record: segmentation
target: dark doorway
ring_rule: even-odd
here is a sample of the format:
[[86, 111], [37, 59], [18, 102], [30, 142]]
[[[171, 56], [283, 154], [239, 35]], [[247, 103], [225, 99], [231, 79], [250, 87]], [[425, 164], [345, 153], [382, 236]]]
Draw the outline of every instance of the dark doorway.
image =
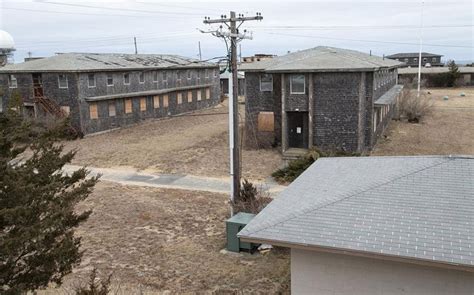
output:
[[43, 91], [43, 87], [42, 78], [41, 74], [35, 73], [36, 74], [32, 74], [34, 91], [34, 97], [42, 97], [44, 96]]
[[308, 148], [308, 112], [287, 112], [288, 132], [288, 148]]

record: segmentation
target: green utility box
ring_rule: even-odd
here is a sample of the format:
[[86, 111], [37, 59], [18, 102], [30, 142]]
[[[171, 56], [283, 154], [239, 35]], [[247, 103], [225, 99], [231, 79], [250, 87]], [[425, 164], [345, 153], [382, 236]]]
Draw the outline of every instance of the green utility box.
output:
[[241, 242], [237, 235], [255, 216], [255, 214], [246, 213], [242, 213], [242, 212], [235, 215], [226, 221], [227, 246], [227, 251], [238, 252], [241, 250], [251, 251], [255, 246], [255, 244], [245, 242]]

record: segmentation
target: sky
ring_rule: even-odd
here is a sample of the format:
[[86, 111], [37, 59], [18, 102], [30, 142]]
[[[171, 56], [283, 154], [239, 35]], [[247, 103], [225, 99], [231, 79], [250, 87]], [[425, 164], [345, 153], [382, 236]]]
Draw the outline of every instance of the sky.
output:
[[[136, 40], [139, 53], [175, 54], [197, 58], [199, 54], [199, 42], [201, 46], [202, 60], [226, 55], [226, 45], [222, 40], [202, 31], [218, 30], [218, 25], [203, 25], [204, 17], [218, 18], [222, 15], [229, 15], [230, 10], [250, 16], [260, 12], [264, 20], [244, 22], [240, 29], [252, 32], [253, 40], [244, 40], [240, 43], [242, 56], [249, 56], [258, 53], [276, 54], [280, 55], [317, 46], [331, 46], [357, 50], [381, 56], [401, 52], [418, 52], [420, 36], [423, 35], [423, 51], [441, 54], [444, 60], [474, 61], [474, 0], [428, 0], [392, 1], [388, 0], [370, 1], [278, 1], [217, 1], [211, 2], [191, 1], [113, 0], [108, 1], [46, 0], [0, 0], [0, 29], [10, 32], [16, 43], [15, 62], [21, 62], [26, 56], [50, 56], [58, 52], [103, 52], [134, 53], [134, 36]], [[419, 29], [423, 22], [423, 30]]]

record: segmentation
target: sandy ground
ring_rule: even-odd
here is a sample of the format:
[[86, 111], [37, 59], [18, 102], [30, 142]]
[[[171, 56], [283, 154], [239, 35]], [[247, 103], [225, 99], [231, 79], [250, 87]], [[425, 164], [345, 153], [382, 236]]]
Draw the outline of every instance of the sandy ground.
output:
[[63, 288], [47, 290], [46, 294], [63, 294], [72, 293], [72, 289], [86, 279], [92, 268], [96, 267], [102, 277], [113, 272], [113, 293], [126, 294], [136, 294], [140, 292], [154, 294], [169, 291], [174, 294], [208, 293], [212, 292], [230, 294], [240, 291], [247, 294], [265, 294], [288, 293], [289, 285], [289, 251], [282, 249], [275, 249], [266, 255], [248, 254], [220, 253], [225, 246], [225, 222], [228, 212], [226, 196], [219, 194], [122, 186], [106, 182], [99, 182], [93, 195], [79, 206], [79, 210], [93, 209], [93, 213], [87, 221], [79, 227], [76, 233], [82, 237], [82, 248], [85, 252], [80, 266], [76, 267], [73, 274], [67, 276]]
[[[190, 115], [159, 120], [147, 121], [137, 125], [126, 128], [65, 143], [67, 149], [77, 149], [77, 154], [72, 164], [100, 167], [130, 167], [157, 173], [165, 173], [188, 174], [204, 176], [221, 177], [227, 176], [229, 172], [228, 131], [227, 103], [211, 109], [198, 111]], [[277, 150], [244, 150], [242, 152], [243, 177], [255, 180], [263, 180], [281, 165], [281, 158]], [[241, 105], [241, 113], [243, 113], [243, 105]]]
[[[428, 116], [419, 124], [397, 121], [392, 121], [386, 133], [386, 138], [381, 138], [371, 154], [374, 155], [440, 155], [455, 154], [474, 155], [474, 88], [453, 88], [449, 89], [435, 88], [433, 89], [428, 89], [430, 96], [434, 101], [434, 108], [432, 113]], [[447, 95], [449, 98], [447, 101], [442, 98]], [[465, 93], [465, 97], [460, 96], [461, 93]]]

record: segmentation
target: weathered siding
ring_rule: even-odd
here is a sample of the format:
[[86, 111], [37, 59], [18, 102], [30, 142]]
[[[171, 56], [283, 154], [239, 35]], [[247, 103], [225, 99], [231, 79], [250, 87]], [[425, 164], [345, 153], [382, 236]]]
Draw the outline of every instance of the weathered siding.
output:
[[474, 273], [423, 266], [412, 264], [334, 254], [303, 250], [291, 249], [291, 294], [349, 294], [353, 295], [390, 294], [394, 295], [403, 294], [433, 294], [470, 295], [474, 294]]

